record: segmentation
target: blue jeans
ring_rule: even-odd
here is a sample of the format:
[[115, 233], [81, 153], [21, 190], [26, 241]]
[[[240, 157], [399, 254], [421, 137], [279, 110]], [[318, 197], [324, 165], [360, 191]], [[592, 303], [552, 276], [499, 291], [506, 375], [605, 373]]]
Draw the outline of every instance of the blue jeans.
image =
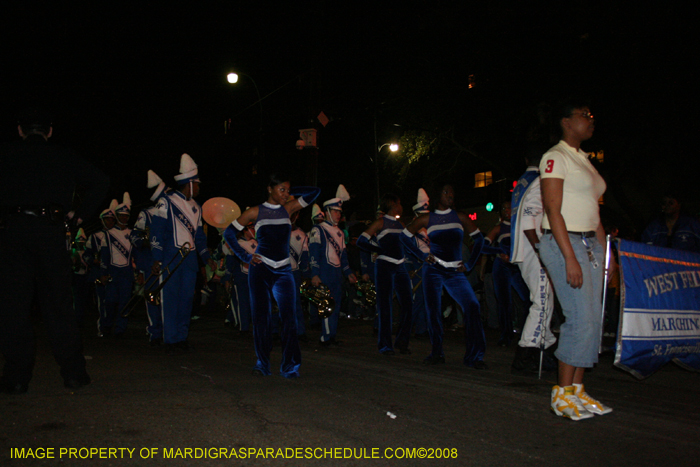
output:
[[568, 235], [583, 274], [583, 283], [580, 289], [573, 288], [566, 282], [566, 267], [564, 258], [552, 234], [548, 233], [540, 239], [540, 256], [549, 274], [565, 318], [565, 323], [561, 326], [558, 348], [555, 354], [558, 359], [566, 364], [581, 368], [591, 367], [597, 362], [601, 335], [602, 303], [602, 293], [604, 266], [604, 250], [595, 237], [586, 239], [598, 264], [598, 268], [594, 268], [590, 260], [581, 236], [574, 234]]

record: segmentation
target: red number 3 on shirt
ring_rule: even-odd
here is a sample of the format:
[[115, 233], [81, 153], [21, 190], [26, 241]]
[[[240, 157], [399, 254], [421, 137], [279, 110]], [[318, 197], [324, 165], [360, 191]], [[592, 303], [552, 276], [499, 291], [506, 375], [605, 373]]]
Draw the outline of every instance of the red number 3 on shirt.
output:
[[551, 159], [546, 162], [546, 166], [545, 173], [552, 173], [553, 169], [554, 160]]

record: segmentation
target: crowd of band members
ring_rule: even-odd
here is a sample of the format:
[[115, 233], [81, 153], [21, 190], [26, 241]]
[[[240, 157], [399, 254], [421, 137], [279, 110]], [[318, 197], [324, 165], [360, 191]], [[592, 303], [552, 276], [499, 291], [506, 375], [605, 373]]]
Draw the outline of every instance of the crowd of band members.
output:
[[[448, 184], [437, 191], [437, 213], [431, 213], [428, 194], [421, 187], [411, 213], [419, 223], [402, 220], [403, 208], [398, 195], [383, 195], [376, 219], [348, 250], [349, 236], [342, 215], [342, 204], [351, 198], [341, 184], [335, 197], [309, 209], [314, 226], [307, 234], [295, 224], [301, 211], [294, 211], [290, 219], [289, 260], [294, 281], [294, 328], [298, 342], [309, 342], [306, 328], [320, 329], [319, 344], [324, 347], [338, 345], [336, 337], [339, 317], [373, 319], [379, 353], [393, 356], [395, 349], [408, 355], [411, 333], [420, 338], [431, 337], [432, 351], [423, 361], [428, 364], [443, 363], [443, 308], [455, 308], [465, 329], [467, 350], [464, 363], [471, 367], [484, 368], [485, 340], [479, 301], [465, 275], [476, 263], [480, 251], [465, 252], [471, 257], [466, 268], [461, 259], [463, 232], [466, 228], [471, 237], [470, 245], [479, 251], [483, 237], [468, 217], [453, 210], [454, 190]], [[255, 222], [247, 222], [238, 230], [226, 235], [218, 228], [221, 240], [214, 251], [207, 249], [200, 206], [193, 200], [200, 190], [196, 164], [186, 153], [181, 160], [181, 173], [176, 179], [178, 189], [171, 189], [152, 171], [148, 172], [147, 182], [153, 205], [143, 209], [130, 230], [131, 200], [126, 192], [121, 203], [115, 199], [99, 216], [102, 228], [87, 236], [80, 228], [74, 242], [74, 303], [79, 322], [83, 323], [89, 303], [95, 303], [98, 311], [97, 332], [100, 337], [121, 337], [127, 330], [127, 306], [135, 289], [154, 289], [171, 274], [167, 266], [161, 275], [158, 266], [173, 258], [178, 262], [183, 244], [201, 257], [199, 262], [193, 253], [182, 259], [184, 265], [160, 292], [160, 304], [145, 299], [148, 322], [146, 333], [151, 346], [165, 344], [168, 350], [189, 348], [187, 340], [195, 290], [200, 289], [202, 306], [214, 298], [217, 290], [223, 291], [227, 299], [224, 323], [244, 334], [250, 333], [254, 317], [248, 277], [250, 262], [258, 247]], [[306, 277], [315, 285], [328, 286], [336, 308], [329, 317], [321, 319], [313, 304], [302, 303], [299, 286]], [[376, 284], [377, 306], [366, 305], [357, 289], [350, 286], [358, 280], [354, 271], [364, 280]], [[281, 333], [279, 307], [273, 304], [275, 312], [270, 317], [269, 328], [274, 337]], [[512, 338], [512, 319], [506, 317], [499, 321], [503, 332], [501, 341]], [[450, 261], [431, 255], [431, 245]], [[507, 304], [498, 310], [502, 319], [511, 306]], [[349, 249], [358, 260], [351, 267], [348, 255]], [[447, 306], [442, 306], [443, 285], [446, 289]], [[429, 300], [425, 300], [425, 283], [430, 287]], [[395, 295], [400, 309], [392, 310]]]
[[[443, 313], [454, 309], [465, 332], [465, 366], [486, 369], [484, 319], [480, 302], [492, 302], [488, 315], [496, 317], [500, 333], [498, 344], [507, 348], [517, 338], [513, 372], [535, 373], [539, 352], [545, 349], [544, 370], [557, 369], [551, 349], [556, 339], [550, 327], [555, 301], [554, 293], [533, 247], [537, 242], [543, 213], [536, 156], [513, 192], [513, 206], [509, 200], [502, 204], [499, 223], [484, 237], [467, 216], [453, 210], [454, 189], [447, 184], [434, 193], [434, 211], [430, 212], [430, 198], [421, 187], [412, 210], [413, 218], [406, 223], [400, 198], [389, 193], [383, 196], [375, 219], [353, 243], [343, 225], [342, 204], [351, 198], [341, 184], [335, 197], [308, 209], [314, 225], [308, 234], [296, 225], [302, 206], [291, 214], [289, 222], [289, 264], [295, 292], [290, 299], [296, 339], [292, 346], [311, 340], [306, 328], [320, 329], [318, 341], [322, 347], [338, 345], [337, 333], [339, 317], [373, 319], [378, 349], [382, 355], [410, 354], [410, 335], [431, 339], [431, 352], [423, 361], [427, 364], [443, 363]], [[184, 245], [196, 253], [183, 258], [183, 266], [159, 293], [161, 304], [146, 300], [148, 323], [146, 331], [151, 346], [164, 344], [168, 350], [186, 350], [195, 291], [201, 289], [202, 306], [214, 297], [218, 288], [227, 296], [224, 323], [248, 335], [256, 318], [248, 278], [250, 262], [257, 249], [256, 224], [253, 220], [226, 234], [218, 228], [221, 241], [212, 252], [206, 246], [201, 210], [194, 198], [200, 191], [196, 163], [186, 153], [181, 159], [181, 174], [176, 177], [177, 189], [171, 189], [151, 170], [148, 174], [148, 188], [153, 190], [152, 205], [139, 213], [133, 229], [129, 228], [132, 201], [126, 192], [121, 203], [115, 199], [99, 216], [103, 227], [86, 238], [82, 228], [75, 237], [74, 270], [74, 305], [79, 321], [83, 323], [91, 289], [98, 310], [97, 335], [121, 337], [128, 327], [125, 310], [135, 288], [152, 289], [169, 277], [169, 267], [160, 274], [159, 265], [180, 253]], [[313, 305], [303, 302], [299, 290], [302, 281], [309, 278], [314, 286], [325, 284], [336, 303], [331, 316], [321, 319]], [[270, 308], [275, 311], [258, 328], [269, 330], [270, 337], [256, 347], [270, 349], [272, 336], [279, 336], [285, 326], [273, 297]], [[357, 273], [361, 280], [376, 284], [377, 306], [366, 306], [354, 285]], [[484, 284], [482, 300], [473, 292], [479, 282]], [[264, 357], [262, 374], [271, 373]], [[464, 250], [467, 264], [461, 259], [463, 243], [470, 246]], [[519, 316], [514, 316], [516, 301], [521, 307]], [[485, 265], [491, 263], [491, 275], [485, 274]], [[316, 200], [317, 191], [303, 207]], [[359, 261], [349, 261], [348, 251]], [[289, 374], [298, 375], [298, 364]], [[393, 311], [394, 297], [400, 308]]]

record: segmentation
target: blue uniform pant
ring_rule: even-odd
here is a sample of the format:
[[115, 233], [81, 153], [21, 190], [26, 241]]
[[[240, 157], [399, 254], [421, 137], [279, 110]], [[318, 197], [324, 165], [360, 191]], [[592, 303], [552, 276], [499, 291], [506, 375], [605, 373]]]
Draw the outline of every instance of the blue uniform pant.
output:
[[377, 260], [375, 264], [376, 289], [379, 317], [378, 350], [382, 352], [393, 350], [392, 339], [392, 311], [393, 293], [395, 289], [401, 309], [401, 317], [396, 339], [396, 347], [402, 349], [408, 348], [411, 327], [412, 309], [412, 294], [411, 281], [404, 264], [396, 264], [382, 260]]
[[[185, 263], [174, 272], [161, 292], [162, 321], [163, 325], [163, 342], [168, 345], [186, 341], [188, 337], [195, 288], [197, 269], [192, 268], [190, 264]], [[170, 276], [166, 270], [160, 277], [160, 284]]]
[[512, 312], [513, 306], [511, 289], [513, 288], [521, 299], [526, 303], [529, 299], [529, 290], [522, 277], [519, 268], [515, 265], [508, 263], [497, 257], [494, 261], [492, 272], [495, 293], [498, 305], [498, 312], [499, 326], [501, 333], [499, 344], [509, 345], [513, 338], [513, 323]]
[[464, 358], [465, 365], [473, 366], [475, 362], [483, 361], [486, 346], [485, 337], [481, 320], [479, 303], [465, 275], [455, 270], [449, 270], [433, 265], [424, 265], [423, 281], [426, 307], [428, 314], [428, 326], [432, 347], [431, 357], [444, 357], [443, 346], [443, 330], [441, 308], [441, 297], [443, 286], [464, 312], [466, 350]]
[[272, 268], [263, 263], [250, 265], [249, 272], [250, 302], [253, 313], [254, 342], [257, 358], [255, 369], [266, 375], [270, 375], [270, 355], [272, 348], [272, 329], [271, 308], [272, 296], [278, 304], [281, 323], [282, 362], [280, 369], [281, 375], [288, 378], [298, 377], [301, 360], [301, 355], [297, 335], [295, 312], [297, 297], [293, 275], [289, 266], [278, 269]]
[[411, 280], [412, 289], [414, 290], [413, 295], [412, 324], [413, 322], [414, 331], [416, 335], [421, 335], [427, 332], [427, 320], [422, 277], [422, 269], [417, 269], [419, 270], [410, 272], [409, 275], [413, 274]]

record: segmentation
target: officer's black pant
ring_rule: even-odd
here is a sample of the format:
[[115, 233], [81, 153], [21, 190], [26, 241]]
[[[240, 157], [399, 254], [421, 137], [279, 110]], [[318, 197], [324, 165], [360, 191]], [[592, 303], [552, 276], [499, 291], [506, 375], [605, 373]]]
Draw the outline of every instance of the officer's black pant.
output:
[[35, 340], [31, 318], [32, 303], [36, 303], [41, 311], [41, 316], [49, 337], [53, 354], [61, 369], [63, 379], [81, 379], [86, 376], [85, 360], [82, 354], [82, 344], [72, 303], [71, 288], [71, 265], [65, 242], [65, 232], [61, 224], [52, 223], [49, 219], [19, 214], [5, 218], [0, 233], [0, 348], [5, 358], [2, 380], [14, 384], [28, 384], [31, 379], [35, 356]]

